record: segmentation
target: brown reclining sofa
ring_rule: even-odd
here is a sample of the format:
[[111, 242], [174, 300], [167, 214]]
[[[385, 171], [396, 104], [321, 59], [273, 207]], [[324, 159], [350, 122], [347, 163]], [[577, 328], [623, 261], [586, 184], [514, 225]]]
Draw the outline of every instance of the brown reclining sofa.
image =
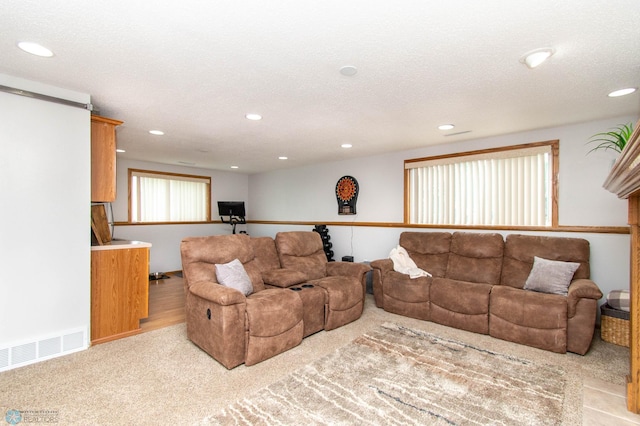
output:
[[[331, 330], [358, 319], [363, 311], [366, 286], [365, 274], [371, 269], [368, 265], [345, 262], [328, 262], [323, 249], [322, 239], [317, 232], [279, 232], [274, 239], [267, 237], [253, 238], [243, 234], [185, 238], [180, 245], [186, 297], [186, 315], [187, 335], [190, 340], [230, 370], [241, 364], [252, 365], [295, 347], [307, 336], [321, 330]], [[244, 286], [239, 289], [220, 284], [218, 274], [225, 277], [219, 268], [237, 259], [251, 282], [247, 290]]]
[[[459, 232], [403, 232], [398, 242], [407, 252], [418, 268], [428, 272], [433, 276], [411, 279], [408, 275], [395, 271], [392, 259], [383, 259], [370, 262], [373, 269], [373, 291], [376, 305], [390, 312], [462, 329], [559, 353], [573, 352], [583, 355], [588, 351], [594, 332], [598, 300], [603, 296], [596, 284], [589, 279], [590, 272], [589, 265], [590, 251], [588, 241], [583, 239], [512, 234], [503, 239], [502, 234]], [[579, 263], [573, 277], [569, 274], [570, 283], [566, 295], [524, 289], [530, 274], [545, 286], [545, 273], [556, 273], [547, 269], [537, 269], [535, 275], [531, 273], [535, 256], [546, 260]], [[562, 269], [567, 265], [547, 261]]]

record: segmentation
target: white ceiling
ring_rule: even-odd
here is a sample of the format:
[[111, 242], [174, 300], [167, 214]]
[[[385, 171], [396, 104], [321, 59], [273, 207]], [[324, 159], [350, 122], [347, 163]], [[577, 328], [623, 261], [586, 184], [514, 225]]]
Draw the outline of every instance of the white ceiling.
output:
[[[0, 5], [0, 72], [90, 94], [101, 115], [125, 121], [118, 131], [118, 146], [127, 150], [121, 157], [173, 164], [193, 163], [197, 167], [225, 170], [239, 165], [238, 172], [252, 173], [413, 148], [624, 115], [640, 116], [640, 93], [618, 98], [606, 97], [611, 90], [640, 86], [640, 0], [541, 0], [531, 1], [495, 0], [343, 0], [229, 1], [109, 0], [1, 0]], [[532, 71], [518, 61], [525, 52], [542, 47], [554, 47], [556, 55]], [[18, 41], [36, 41], [56, 53], [51, 59], [26, 54], [15, 46]], [[358, 68], [355, 77], [344, 77], [338, 70], [348, 64]], [[262, 121], [250, 121], [243, 117], [250, 111], [264, 115]], [[436, 126], [454, 122], [455, 129], [441, 132]], [[148, 134], [149, 129], [162, 129], [166, 135], [159, 137]], [[354, 144], [348, 151], [339, 147], [342, 143]]]

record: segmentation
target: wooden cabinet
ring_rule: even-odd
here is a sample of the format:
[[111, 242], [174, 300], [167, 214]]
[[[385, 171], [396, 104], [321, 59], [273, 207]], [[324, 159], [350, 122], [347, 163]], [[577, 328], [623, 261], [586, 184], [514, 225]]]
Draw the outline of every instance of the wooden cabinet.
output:
[[123, 123], [120, 121], [94, 115], [91, 118], [91, 202], [111, 202], [115, 201], [116, 195], [116, 137], [115, 127]]
[[149, 278], [148, 273], [149, 251], [150, 244], [137, 242], [119, 242], [113, 241], [111, 246], [92, 246], [91, 257], [91, 343], [95, 344], [109, 341], [139, 333], [140, 329], [139, 320], [148, 316], [148, 292]]
[[603, 186], [608, 190], [622, 199], [628, 199], [629, 212], [628, 221], [630, 226], [631, 242], [630, 267], [630, 373], [627, 377], [627, 407], [629, 411], [640, 414], [640, 120], [635, 125], [634, 130], [621, 154], [612, 168]]

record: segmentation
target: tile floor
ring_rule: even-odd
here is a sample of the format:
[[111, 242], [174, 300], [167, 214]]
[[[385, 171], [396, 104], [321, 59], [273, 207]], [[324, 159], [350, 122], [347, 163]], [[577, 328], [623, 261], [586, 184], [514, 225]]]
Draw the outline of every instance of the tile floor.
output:
[[640, 425], [640, 415], [629, 412], [626, 407], [626, 390], [625, 386], [612, 384], [596, 379], [585, 379], [584, 383], [583, 404], [583, 425], [588, 426], [614, 426]]

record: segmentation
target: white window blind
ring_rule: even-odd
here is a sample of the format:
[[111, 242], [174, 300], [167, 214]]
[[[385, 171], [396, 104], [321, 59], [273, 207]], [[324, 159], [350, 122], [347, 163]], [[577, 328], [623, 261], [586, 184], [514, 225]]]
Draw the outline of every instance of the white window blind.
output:
[[532, 147], [434, 159], [410, 160], [404, 164], [407, 171], [409, 220], [411, 224], [511, 226], [552, 226], [552, 145], [544, 145]]
[[206, 177], [183, 175], [178, 175], [130, 169], [130, 209], [132, 222], [194, 222], [210, 220], [210, 178]]

